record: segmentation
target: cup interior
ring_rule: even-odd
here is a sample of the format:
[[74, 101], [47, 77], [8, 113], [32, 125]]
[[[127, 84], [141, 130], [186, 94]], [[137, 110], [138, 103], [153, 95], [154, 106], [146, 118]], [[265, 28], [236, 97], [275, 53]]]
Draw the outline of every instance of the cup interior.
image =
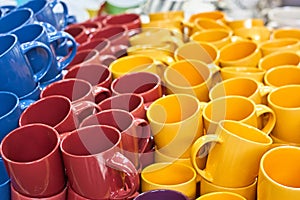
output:
[[120, 139], [120, 133], [114, 128], [107, 126], [101, 126], [97, 125], [95, 126], [84, 127], [74, 131], [70, 134], [65, 137], [61, 144], [61, 147], [64, 152], [72, 156], [89, 156], [97, 154], [102, 153], [112, 148], [119, 143]]
[[298, 95], [300, 91], [300, 85], [291, 85], [289, 86], [283, 86], [276, 89], [271, 92], [270, 93], [268, 96], [268, 103], [270, 103], [277, 107], [280, 107], [284, 109], [295, 108], [300, 108], [300, 96]]
[[300, 152], [298, 148], [294, 147], [293, 148], [282, 146], [283, 147], [278, 147], [274, 148], [265, 154], [262, 159], [262, 166], [264, 171], [269, 178], [274, 181], [278, 184], [288, 187], [296, 188], [300, 188], [300, 174], [296, 172], [299, 168], [300, 158]]
[[43, 125], [33, 124], [35, 125], [29, 125], [16, 129], [12, 132], [3, 140], [2, 147], [2, 151], [4, 155], [7, 159], [13, 161], [11, 162], [24, 163], [31, 162], [39, 160], [51, 153], [58, 145], [59, 140], [58, 135], [56, 131], [47, 126]]
[[31, 10], [27, 9], [17, 9], [13, 11], [12, 11], [0, 19], [0, 33], [7, 33], [16, 29], [26, 23], [26, 22], [32, 15], [33, 14]]
[[220, 60], [227, 61], [233, 61], [242, 59], [249, 56], [254, 53], [257, 49], [257, 44], [253, 42], [236, 42], [228, 45], [221, 49], [220, 54]]

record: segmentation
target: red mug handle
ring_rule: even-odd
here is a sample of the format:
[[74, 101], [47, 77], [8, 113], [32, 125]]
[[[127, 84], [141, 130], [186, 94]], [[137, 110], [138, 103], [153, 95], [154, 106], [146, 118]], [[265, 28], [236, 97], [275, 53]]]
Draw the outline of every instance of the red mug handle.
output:
[[[131, 161], [122, 154], [120, 152], [116, 152], [111, 158], [107, 160], [107, 165], [112, 168], [125, 173], [125, 177], [122, 179], [125, 181], [126, 178], [128, 178], [129, 182], [127, 186], [125, 182], [124, 183], [124, 187], [119, 189], [115, 191], [111, 194], [111, 199], [125, 199], [131, 196], [137, 192], [139, 188], [140, 183], [139, 179], [139, 175], [137, 170]], [[125, 163], [127, 164], [125, 166], [124, 162]]]
[[97, 86], [97, 85], [93, 87], [93, 95], [95, 99], [95, 103], [98, 104], [103, 100], [109, 97], [111, 97], [111, 95], [112, 95], [110, 90], [104, 87], [100, 86]]
[[83, 119], [87, 117], [91, 114], [96, 110], [96, 112], [100, 112], [101, 110], [101, 108], [95, 103], [91, 101], [81, 101], [74, 104], [73, 105], [74, 112], [79, 122], [80, 123]]
[[137, 136], [139, 139], [138, 148], [139, 146], [139, 153], [141, 153], [145, 152], [146, 148], [147, 148], [149, 143], [151, 139], [151, 129], [148, 122], [145, 120], [140, 118], [136, 118], [135, 117], [134, 122], [136, 126]]

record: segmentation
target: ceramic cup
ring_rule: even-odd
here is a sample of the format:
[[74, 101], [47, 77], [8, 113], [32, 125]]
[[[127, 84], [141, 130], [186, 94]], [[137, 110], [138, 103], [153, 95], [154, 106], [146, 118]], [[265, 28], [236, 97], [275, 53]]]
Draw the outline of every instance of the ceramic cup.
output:
[[70, 186], [76, 193], [89, 199], [127, 198], [136, 192], [139, 187], [139, 178], [138, 173], [133, 164], [120, 152], [121, 138], [121, 133], [115, 128], [104, 125], [97, 125], [85, 127], [75, 130], [64, 137], [61, 142], [60, 147]]
[[144, 192], [140, 194], [136, 197], [135, 196], [134, 200], [150, 200], [154, 199], [159, 200], [169, 199], [178, 200], [188, 200], [188, 197], [187, 197], [183, 194], [174, 190], [170, 190], [164, 189], [166, 190], [160, 189], [156, 189], [158, 190], [152, 190], [145, 192]]
[[226, 200], [246, 200], [246, 198], [238, 194], [229, 192], [214, 192], [210, 193], [202, 195], [198, 198], [195, 200], [217, 200], [221, 199]]
[[170, 95], [167, 95], [158, 99], [151, 104], [147, 111], [147, 118], [149, 122], [154, 138], [155, 143], [158, 149], [163, 153], [177, 158], [185, 158], [189, 157], [190, 153], [191, 144], [199, 137], [203, 134], [203, 126], [201, 118], [202, 114], [201, 105], [199, 100], [195, 97], [191, 95], [185, 94], [174, 94]]
[[274, 67], [272, 68], [267, 71], [264, 77], [264, 83], [267, 85], [275, 87], [278, 87], [286, 85], [296, 84], [300, 84], [299, 80], [300, 74], [300, 68], [296, 67], [298, 66], [290, 65], [282, 65], [284, 66], [280, 66]]
[[300, 191], [299, 182], [297, 171], [299, 162], [298, 161], [300, 157], [300, 152], [298, 147], [288, 146], [281, 146], [272, 149], [265, 153], [261, 159], [258, 178], [257, 189], [257, 199], [260, 200], [264, 199], [266, 200], [273, 199], [271, 200], [288, 199], [296, 199], [299, 195]]
[[87, 116], [82, 113], [90, 113], [91, 110], [98, 109], [99, 112], [98, 106], [94, 103], [90, 101], [81, 101], [77, 103], [73, 103], [66, 97], [59, 95], [53, 95], [41, 99], [37, 101], [32, 104], [24, 111], [20, 117], [19, 122], [19, 126], [23, 126], [29, 124], [41, 123], [46, 124], [55, 128], [60, 134], [71, 131], [79, 127], [79, 123], [81, 122], [82, 118], [79, 116]]
[[221, 68], [220, 72], [222, 80], [226, 80], [231, 78], [240, 77], [251, 78], [259, 82], [263, 82], [264, 74], [265, 74], [265, 70], [263, 69], [251, 67], [234, 66], [231, 66], [227, 67]]
[[144, 168], [141, 174], [141, 191], [144, 192], [156, 189], [169, 189], [174, 190], [180, 192], [185, 195], [190, 199], [194, 199], [196, 196], [196, 173], [194, 169], [186, 165], [180, 164], [176, 164], [174, 163], [170, 165], [169, 163], [154, 163]]
[[[218, 127], [215, 133], [202, 136], [193, 144], [191, 151], [191, 158], [193, 165], [197, 172], [205, 179], [214, 184], [226, 187], [244, 187], [254, 182], [258, 174], [259, 166], [259, 162], [262, 156], [270, 147], [272, 143], [272, 139], [266, 134], [255, 127], [231, 120], [224, 120], [219, 122]], [[215, 144], [210, 147], [208, 155], [205, 169], [199, 169], [196, 160], [198, 151], [206, 145], [211, 143]], [[236, 149], [239, 148], [239, 153], [236, 155]]]
[[10, 178], [11, 180], [11, 184], [15, 189], [15, 190], [23, 195], [33, 198], [40, 198], [55, 195], [62, 191], [66, 183], [63, 164], [61, 154], [59, 149], [60, 137], [57, 131], [53, 128], [47, 125], [41, 124], [32, 124], [23, 126], [13, 130], [1, 141], [1, 154]]

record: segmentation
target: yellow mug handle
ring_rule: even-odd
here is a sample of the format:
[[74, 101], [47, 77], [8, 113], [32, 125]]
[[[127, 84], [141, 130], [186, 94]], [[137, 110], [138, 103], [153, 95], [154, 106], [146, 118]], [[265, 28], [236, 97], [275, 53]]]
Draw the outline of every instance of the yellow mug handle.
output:
[[257, 104], [255, 108], [257, 117], [258, 118], [263, 115], [265, 114], [269, 114], [268, 120], [267, 121], [264, 126], [261, 130], [267, 134], [270, 134], [274, 127], [276, 122], [276, 116], [273, 110], [267, 106], [261, 104]]
[[215, 143], [222, 143], [222, 140], [215, 134], [208, 134], [203, 136], [202, 136], [197, 139], [192, 146], [191, 151], [191, 158], [192, 164], [194, 168], [200, 176], [208, 181], [213, 182], [213, 178], [210, 174], [209, 172], [208, 172], [204, 169], [200, 169], [197, 164], [198, 152], [202, 149], [200, 148], [205, 148], [205, 146], [206, 144], [214, 142]]

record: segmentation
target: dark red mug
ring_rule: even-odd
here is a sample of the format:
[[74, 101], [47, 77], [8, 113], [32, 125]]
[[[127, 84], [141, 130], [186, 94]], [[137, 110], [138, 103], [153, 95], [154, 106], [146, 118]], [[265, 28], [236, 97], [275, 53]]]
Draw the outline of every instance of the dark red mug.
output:
[[112, 76], [111, 72], [105, 65], [97, 64], [83, 64], [81, 65], [75, 66], [71, 69], [64, 75], [63, 79], [73, 79], [73, 78], [85, 80], [91, 84], [93, 86], [100, 86], [109, 89], [112, 81]]
[[106, 125], [111, 126], [118, 129], [121, 133], [121, 141], [122, 145], [121, 150], [124, 155], [134, 164], [137, 169], [141, 169], [140, 154], [144, 152], [148, 146], [148, 143], [151, 142], [151, 130], [149, 125], [147, 121], [143, 119], [139, 118], [134, 118], [133, 115], [126, 111], [118, 109], [113, 109], [109, 110], [105, 110], [90, 116], [83, 120], [79, 127], [84, 127], [94, 125]]
[[56, 195], [62, 191], [66, 184], [64, 168], [59, 146], [60, 142], [60, 137], [57, 131], [53, 128], [47, 125], [41, 124], [29, 124], [31, 125], [22, 126], [14, 130], [4, 137], [1, 143], [1, 154], [8, 173], [11, 180], [11, 184], [18, 193], [33, 198], [42, 198]]
[[79, 127], [79, 124], [81, 121], [80, 117], [84, 112], [96, 109], [100, 110], [98, 106], [95, 106], [95, 103], [88, 101], [81, 101], [78, 103], [73, 103], [66, 97], [59, 95], [52, 95], [54, 96], [49, 96], [41, 99], [35, 102], [28, 107], [21, 115], [19, 121], [19, 126], [23, 126], [29, 124], [40, 123], [44, 124], [49, 125], [57, 130], [60, 134], [71, 131]]
[[102, 101], [98, 104], [101, 110], [115, 109], [119, 109], [124, 110], [130, 112], [133, 116], [137, 118], [141, 118], [146, 120], [146, 111], [143, 97], [141, 95], [133, 93], [126, 93], [122, 94], [118, 94], [110, 97]]
[[67, 134], [62, 140], [60, 144], [60, 148], [62, 152], [65, 167], [69, 182], [69, 186], [78, 194], [86, 198], [93, 199], [116, 199], [127, 198], [136, 192], [139, 188], [139, 176], [136, 169], [129, 159], [122, 154], [120, 149], [121, 145], [121, 133], [116, 128], [104, 125], [93, 125], [75, 130]]

